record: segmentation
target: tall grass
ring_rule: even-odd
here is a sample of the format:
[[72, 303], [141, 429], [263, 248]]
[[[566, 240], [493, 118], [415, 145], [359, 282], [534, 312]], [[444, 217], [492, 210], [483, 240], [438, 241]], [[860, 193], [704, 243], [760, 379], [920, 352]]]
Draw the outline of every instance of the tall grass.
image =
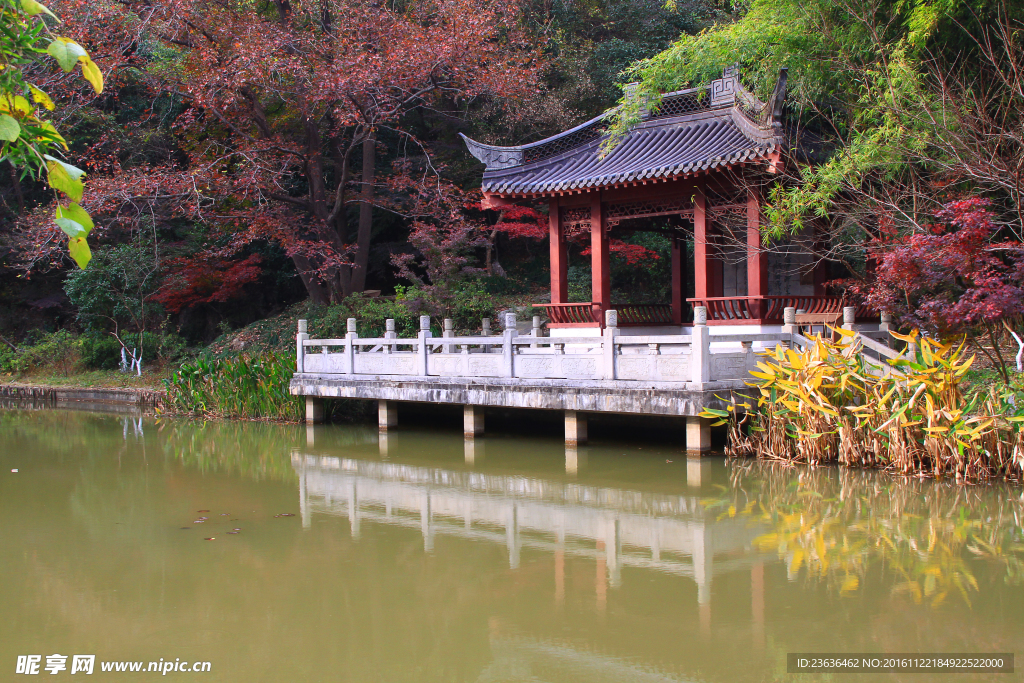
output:
[[203, 357], [185, 363], [165, 381], [169, 407], [179, 412], [220, 417], [298, 421], [302, 418], [304, 405], [302, 397], [290, 395], [288, 391], [289, 382], [294, 371], [294, 355], [281, 353], [265, 353], [218, 359]]
[[816, 337], [805, 350], [776, 347], [752, 374], [757, 395], [726, 410], [706, 410], [704, 416], [721, 418], [730, 425], [729, 453], [817, 464], [832, 462], [853, 466], [880, 466], [906, 473], [939, 475], [952, 474], [959, 478], [976, 479], [999, 475], [1019, 476], [1024, 469], [1024, 412], [1014, 406], [1012, 399], [993, 390], [964, 396], [961, 381], [974, 359], [965, 357], [964, 347], [912, 336], [893, 335], [907, 343], [908, 350], [882, 367], [867, 362], [853, 333], [841, 329], [839, 342]]

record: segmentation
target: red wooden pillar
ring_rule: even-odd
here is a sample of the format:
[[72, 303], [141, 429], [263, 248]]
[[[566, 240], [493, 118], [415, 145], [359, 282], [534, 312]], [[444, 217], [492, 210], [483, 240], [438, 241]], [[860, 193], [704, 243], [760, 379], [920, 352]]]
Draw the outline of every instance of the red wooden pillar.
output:
[[714, 295], [715, 288], [713, 282], [713, 265], [709, 263], [710, 246], [707, 225], [707, 212], [704, 183], [698, 180], [694, 192], [694, 267], [695, 271], [694, 294], [696, 299], [703, 299]]
[[591, 236], [592, 277], [592, 300], [596, 317], [603, 327], [604, 311], [611, 308], [610, 265], [609, 240], [606, 233], [600, 193], [596, 192], [592, 195], [590, 224]]
[[551, 303], [567, 303], [568, 299], [567, 264], [567, 254], [566, 243], [560, 220], [560, 211], [557, 198], [552, 198], [550, 202], [549, 217], [550, 263], [551, 289]]
[[[747, 297], [763, 297], [768, 295], [768, 254], [762, 247], [760, 215], [760, 196], [756, 189], [750, 188], [747, 195]], [[750, 304], [751, 318], [761, 318], [766, 312], [767, 307], [759, 301], [753, 300]]]
[[684, 293], [683, 289], [684, 285], [685, 249], [685, 244], [679, 237], [672, 237], [671, 263], [672, 275], [672, 323], [677, 324], [682, 324], [683, 320]]

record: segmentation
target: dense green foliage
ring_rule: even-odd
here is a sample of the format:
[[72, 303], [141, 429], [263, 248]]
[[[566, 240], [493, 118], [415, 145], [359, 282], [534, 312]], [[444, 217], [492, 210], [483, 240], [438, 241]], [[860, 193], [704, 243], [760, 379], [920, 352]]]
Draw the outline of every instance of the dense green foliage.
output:
[[303, 398], [288, 394], [288, 383], [294, 371], [294, 357], [286, 354], [261, 354], [216, 359], [204, 356], [183, 364], [165, 383], [168, 394], [168, 404], [174, 410], [193, 414], [239, 418], [288, 420], [297, 421], [302, 417], [304, 406]]

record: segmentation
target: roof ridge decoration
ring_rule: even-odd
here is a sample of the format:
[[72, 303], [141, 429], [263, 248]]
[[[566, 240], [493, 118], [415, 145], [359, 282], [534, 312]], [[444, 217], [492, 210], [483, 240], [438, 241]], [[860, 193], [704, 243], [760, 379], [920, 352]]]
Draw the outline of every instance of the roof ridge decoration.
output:
[[[617, 111], [617, 107], [566, 131], [535, 142], [517, 146], [489, 145], [475, 141], [460, 133], [472, 155], [485, 164], [483, 189], [485, 193], [533, 195], [610, 186], [649, 178], [665, 179], [778, 155], [785, 143], [782, 116], [786, 93], [787, 69], [783, 66], [771, 97], [767, 103], [761, 101], [742, 85], [737, 65], [724, 69], [722, 76], [706, 85], [665, 94], [654, 107], [644, 107], [640, 122], [630, 130], [610, 154], [602, 157], [597, 150], [604, 136], [607, 120]], [[626, 85], [625, 97], [635, 97], [637, 84]]]

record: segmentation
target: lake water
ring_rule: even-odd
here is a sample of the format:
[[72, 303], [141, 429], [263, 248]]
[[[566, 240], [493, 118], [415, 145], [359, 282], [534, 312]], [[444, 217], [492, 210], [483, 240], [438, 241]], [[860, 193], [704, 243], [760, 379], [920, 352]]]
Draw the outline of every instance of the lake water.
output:
[[[67, 677], [74, 654], [96, 655], [94, 680], [178, 680], [260, 682], [631, 682], [823, 680], [821, 674], [787, 674], [787, 653], [1024, 653], [1024, 585], [1020, 488], [1004, 484], [970, 487], [824, 468], [809, 470], [717, 458], [691, 461], [673, 444], [604, 441], [568, 452], [557, 437], [530, 439], [509, 430], [466, 443], [457, 427], [399, 429], [380, 439], [376, 427], [205, 423], [64, 411], [6, 410], [0, 421], [0, 680], [25, 680], [15, 673], [19, 655], [67, 655]], [[210, 661], [209, 673], [103, 673], [101, 662]], [[824, 680], [1021, 680], [1021, 674], [841, 674]]]

